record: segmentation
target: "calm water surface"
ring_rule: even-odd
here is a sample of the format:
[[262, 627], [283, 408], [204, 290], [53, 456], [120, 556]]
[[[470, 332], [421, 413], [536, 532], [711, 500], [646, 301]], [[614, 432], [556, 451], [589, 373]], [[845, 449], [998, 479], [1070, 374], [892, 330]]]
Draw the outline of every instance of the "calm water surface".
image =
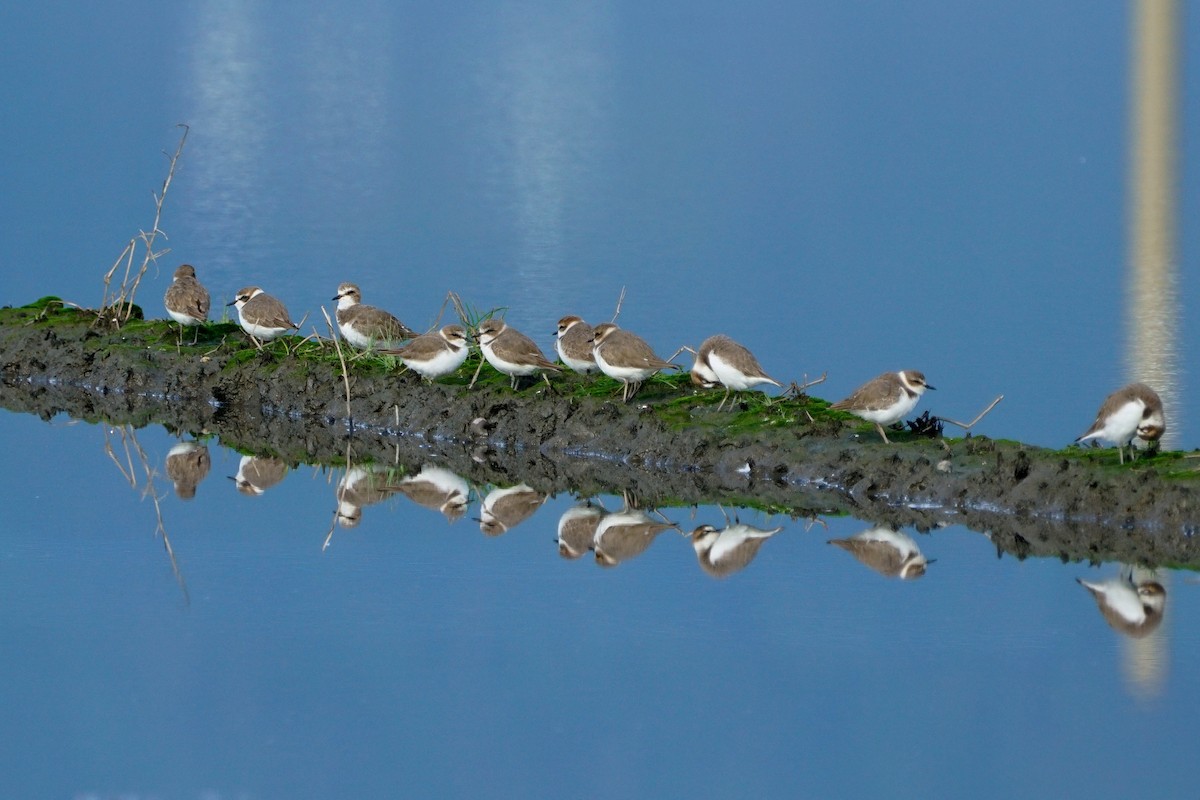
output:
[[[175, 264], [189, 261], [223, 303], [242, 285], [259, 283], [312, 325], [344, 279], [418, 328], [432, 323], [449, 289], [549, 344], [555, 321], [566, 312], [606, 320], [627, 286], [621, 321], [666, 353], [722, 330], [749, 345], [777, 378], [830, 374], [823, 395], [838, 398], [883, 369], [922, 368], [938, 388], [922, 406], [964, 420], [1004, 393], [981, 432], [1061, 447], [1085, 429], [1104, 395], [1127, 380], [1126, 290], [1131, 32], [1125, 5], [1011, 3], [987, 10], [934, 1], [871, 9], [804, 4], [548, 3], [342, 5], [200, 2], [180, 10], [135, 1], [104, 9], [18, 5], [0, 10], [0, 76], [9, 124], [0, 129], [0, 250], [5, 304], [51, 294], [95, 306], [103, 273], [151, 215], [179, 121], [192, 129], [162, 220], [171, 250], [138, 296], [153, 315]], [[933, 562], [919, 581], [888, 580], [826, 542], [867, 528], [855, 519], [793, 520], [742, 512], [743, 523], [782, 528], [745, 570], [718, 581], [702, 571], [688, 540], [668, 530], [641, 556], [608, 570], [557, 554], [556, 523], [578, 498], [554, 496], [522, 524], [494, 539], [473, 522], [490, 487], [473, 487], [467, 515], [455, 523], [398, 495], [364, 510], [361, 525], [329, 534], [340, 472], [300, 466], [258, 498], [236, 492], [240, 456], [209, 442], [212, 469], [190, 502], [172, 494], [163, 460], [176, 440], [156, 427], [140, 431], [175, 561], [173, 570], [138, 463], [132, 487], [105, 451], [105, 428], [3, 413], [6, 525], [0, 539], [1, 686], [0, 795], [16, 797], [767, 796], [1125, 796], [1148, 789], [1166, 798], [1195, 794], [1180, 757], [1195, 725], [1199, 598], [1191, 573], [1165, 573], [1167, 617], [1152, 635], [1135, 641], [1110, 628], [1076, 580], [1115, 577], [1120, 567], [999, 558], [983, 534], [958, 528], [908, 533]], [[1178, 289], [1172, 434], [1177, 447], [1197, 447], [1194, 362], [1198, 187], [1193, 163], [1200, 108], [1189, 86], [1179, 108]], [[720, 509], [662, 509], [682, 529], [723, 521]], [[1194, 63], [1200, 14], [1181, 16], [1184, 62]]]

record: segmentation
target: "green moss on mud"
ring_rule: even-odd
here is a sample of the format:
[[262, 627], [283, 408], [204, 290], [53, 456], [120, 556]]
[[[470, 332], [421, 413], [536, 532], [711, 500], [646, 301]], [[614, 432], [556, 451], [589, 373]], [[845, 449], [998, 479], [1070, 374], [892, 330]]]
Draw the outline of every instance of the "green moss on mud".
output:
[[[258, 349], [234, 322], [220, 321], [184, 331], [168, 320], [140, 320], [140, 308], [119, 331], [93, 329], [96, 313], [65, 305], [59, 297], [47, 296], [25, 306], [0, 308], [0, 326], [38, 326], [63, 328], [58, 336], [71, 345], [68, 328], [75, 327], [74, 345], [100, 358], [117, 357], [162, 368], [165, 357], [209, 357], [220, 361], [222, 371], [253, 369], [269, 375], [287, 366], [289, 375], [316, 379], [341, 377], [343, 357], [350, 376], [376, 377], [408, 375], [394, 357], [342, 347], [341, 357], [333, 340], [282, 336]], [[724, 391], [696, 389], [686, 372], [667, 372], [647, 380], [629, 404], [655, 416], [669, 431], [700, 430], [735, 439], [774, 436], [778, 431], [799, 430], [806, 435], [835, 436], [851, 429], [865, 443], [878, 439], [874, 426], [846, 413], [833, 410], [826, 400], [805, 395], [793, 399], [753, 391], [736, 394], [718, 411]], [[1173, 452], [1140, 453], [1132, 464], [1121, 465], [1115, 448], [1090, 448], [1073, 445], [1060, 450], [1046, 450], [1003, 439], [969, 436], [941, 440], [954, 449], [965, 442], [968, 455], [982, 455], [994, 450], [1018, 448], [1032, 459], [1062, 459], [1102, 471], [1150, 471], [1174, 481], [1200, 481], [1200, 454]], [[551, 395], [585, 402], [620, 403], [621, 382], [602, 376], [581, 376], [566, 370], [560, 375], [551, 375]], [[485, 363], [476, 376], [475, 391], [510, 393], [509, 378]], [[480, 357], [476, 350], [454, 374], [438, 379], [440, 385], [464, 389], [475, 376]], [[926, 438], [909, 432], [889, 431], [889, 437], [898, 445], [917, 445]], [[543, 381], [524, 378], [516, 394], [523, 396], [547, 391]]]

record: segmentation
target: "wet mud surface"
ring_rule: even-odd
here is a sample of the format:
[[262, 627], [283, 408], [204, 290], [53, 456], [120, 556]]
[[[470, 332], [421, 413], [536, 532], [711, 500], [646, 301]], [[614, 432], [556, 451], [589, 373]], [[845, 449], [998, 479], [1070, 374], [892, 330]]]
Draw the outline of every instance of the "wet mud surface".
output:
[[543, 493], [594, 494], [632, 492], [643, 506], [708, 504], [749, 505], [796, 517], [847, 513], [871, 523], [928, 529], [958, 523], [987, 535], [1000, 551], [1014, 555], [1200, 567], [1200, 460], [1169, 453], [1119, 468], [1115, 451], [1076, 450], [1060, 452], [979, 437], [944, 441], [897, 433], [891, 446], [879, 443], [870, 426], [828, 410], [825, 402], [806, 398], [764, 405], [753, 400], [716, 412], [721, 393], [694, 390], [682, 379], [649, 383], [628, 406], [611, 393], [619, 385], [606, 379], [559, 378], [514, 392], [485, 365], [479, 386], [465, 387], [477, 362], [473, 357], [459, 374], [432, 385], [370, 357], [350, 363], [350, 408], [338, 358], [332, 343], [273, 342], [264, 352], [254, 351], [234, 325], [209, 325], [195, 345], [178, 346], [174, 327], [137, 321], [114, 333], [92, 330], [87, 313], [28, 308], [0, 310], [0, 405], [12, 411], [137, 426], [160, 424], [178, 435], [211, 436], [242, 452], [275, 455], [292, 464], [385, 463], [416, 473], [424, 463], [436, 463], [478, 484], [510, 485], [522, 482]]

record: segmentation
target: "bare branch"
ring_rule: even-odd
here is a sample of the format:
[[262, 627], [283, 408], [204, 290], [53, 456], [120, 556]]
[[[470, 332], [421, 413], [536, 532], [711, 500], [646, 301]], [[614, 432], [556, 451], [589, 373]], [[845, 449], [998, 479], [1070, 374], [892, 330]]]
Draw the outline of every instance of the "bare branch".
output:
[[621, 311], [626, 294], [626, 287], [622, 286], [618, 299], [613, 317], [612, 316], [611, 322], [615, 323]]
[[982, 411], [969, 423], [965, 424], [945, 417], [937, 417], [940, 421], [958, 426], [965, 430], [969, 430], [985, 416], [1003, 399], [1004, 395], [999, 395]]
[[330, 316], [324, 306], [321, 306], [321, 310], [325, 319], [339, 359], [345, 391], [347, 418], [352, 430], [353, 428], [353, 417], [351, 407], [351, 392], [346, 361], [340, 343], [340, 339], [334, 335], [333, 323]]
[[[170, 160], [167, 174], [159, 192], [151, 194], [155, 201], [155, 213], [150, 231], [141, 230], [130, 242], [104, 278], [104, 295], [98, 320], [119, 328], [132, 316], [136, 291], [149, 268], [160, 257], [170, 252], [169, 248], [155, 250], [154, 245], [157, 237], [168, 238], [160, 226], [166, 195], [172, 183], [190, 128], [185, 124], [179, 124], [184, 131]], [[125, 268], [121, 284], [110, 295], [111, 281], [123, 261]], [[145, 250], [140, 267], [134, 271], [134, 257], [139, 239]]]
[[800, 385], [793, 381], [784, 393], [784, 396], [799, 397], [804, 393], [806, 389], [824, 382], [828, 376], [826, 371], [817, 379], [809, 381], [806, 373], [803, 377], [803, 381]]

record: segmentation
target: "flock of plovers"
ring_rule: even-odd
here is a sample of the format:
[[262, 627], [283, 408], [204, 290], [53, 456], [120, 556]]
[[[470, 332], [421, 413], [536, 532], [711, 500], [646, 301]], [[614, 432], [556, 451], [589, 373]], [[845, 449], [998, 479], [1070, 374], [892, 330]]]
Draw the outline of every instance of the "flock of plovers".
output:
[[[622, 401], [632, 399], [642, 382], [661, 371], [681, 367], [656, 355], [647, 341], [609, 321], [592, 326], [576, 315], [566, 315], [559, 320], [554, 345], [561, 364], [549, 360], [534, 341], [499, 318], [481, 321], [474, 335], [484, 359], [516, 387], [521, 378], [569, 369], [582, 374], [598, 371], [622, 383]], [[354, 283], [342, 283], [335, 294], [337, 327], [343, 340], [357, 348], [371, 348], [395, 358], [428, 381], [456, 372], [468, 357], [472, 332], [456, 323], [419, 335], [389, 312], [362, 303], [361, 290]], [[1132, 383], [1107, 396], [1092, 425], [1075, 442], [1103, 439], [1117, 446], [1122, 465], [1128, 445], [1148, 446], [1165, 433], [1165, 418], [1160, 396], [1144, 383]], [[879, 375], [831, 406], [873, 423], [884, 442], [889, 442], [884, 429], [911, 413], [926, 389], [934, 389], [919, 370], [903, 370]], [[708, 388], [724, 387], [726, 393], [717, 409], [721, 411], [731, 394], [766, 385], [783, 386], [766, 373], [752, 352], [723, 333], [707, 338], [696, 351], [690, 374], [694, 384]], [[282, 302], [255, 286], [238, 289], [229, 305], [236, 307], [239, 324], [256, 346], [299, 329]], [[190, 264], [178, 267], [163, 300], [169, 316], [184, 328], [207, 323], [211, 298]]]

